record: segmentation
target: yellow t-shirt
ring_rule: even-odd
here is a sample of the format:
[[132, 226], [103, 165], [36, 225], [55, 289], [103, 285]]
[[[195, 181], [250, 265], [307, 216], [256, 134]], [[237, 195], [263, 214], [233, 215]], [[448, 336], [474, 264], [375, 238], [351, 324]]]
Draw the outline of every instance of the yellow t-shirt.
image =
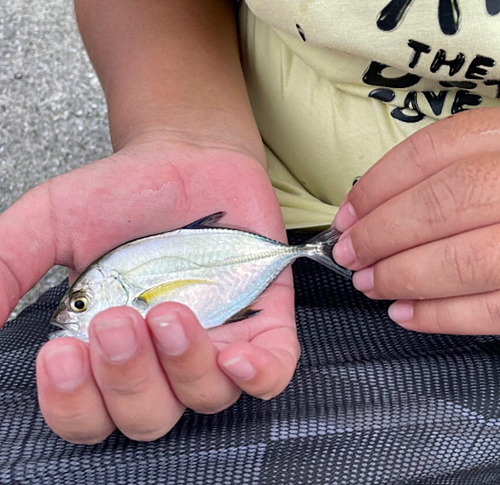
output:
[[267, 150], [269, 173], [281, 205], [288, 228], [321, 227], [331, 223], [339, 204], [350, 188], [355, 177], [361, 175], [392, 147], [413, 133], [436, 120], [467, 109], [500, 106], [500, 0], [247, 0], [240, 10], [240, 36], [243, 65], [252, 106]]

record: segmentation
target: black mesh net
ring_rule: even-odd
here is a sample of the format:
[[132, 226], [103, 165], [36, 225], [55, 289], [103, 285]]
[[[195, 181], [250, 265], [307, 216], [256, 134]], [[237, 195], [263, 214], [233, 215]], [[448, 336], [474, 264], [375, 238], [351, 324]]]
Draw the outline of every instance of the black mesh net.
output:
[[94, 446], [72, 445], [59, 438], [45, 425], [37, 403], [35, 376], [35, 360], [38, 349], [48, 339], [50, 317], [67, 287], [64, 283], [50, 290], [0, 332], [0, 484], [75, 484], [284, 484], [343, 484], [471, 485], [500, 484], [500, 338], [422, 335], [402, 330], [386, 317], [387, 302], [371, 302], [353, 289], [350, 282], [313, 262], [301, 260], [294, 264], [298, 332], [303, 354], [293, 380], [284, 393], [269, 402], [263, 402], [245, 395], [232, 407], [216, 415], [204, 416], [189, 411], [166, 437], [151, 443], [133, 442], [116, 432], [104, 442]]

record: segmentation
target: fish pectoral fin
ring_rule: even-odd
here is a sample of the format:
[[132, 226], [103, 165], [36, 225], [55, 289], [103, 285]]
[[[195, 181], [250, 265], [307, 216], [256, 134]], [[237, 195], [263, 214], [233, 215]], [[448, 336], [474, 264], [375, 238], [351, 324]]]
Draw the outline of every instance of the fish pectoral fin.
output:
[[259, 309], [257, 310], [250, 307], [246, 307], [234, 315], [224, 322], [224, 324], [236, 322], [241, 321], [254, 316], [260, 313], [262, 310]]
[[177, 289], [192, 285], [201, 284], [215, 284], [209, 280], [193, 279], [185, 279], [183, 280], [177, 280], [164, 283], [154, 286], [144, 291], [137, 296], [137, 300], [142, 300], [149, 304], [154, 300], [160, 299], [164, 297], [169, 293]]
[[226, 215], [226, 212], [218, 212], [204, 217], [185, 226], [181, 229], [199, 229], [215, 227], [214, 224], [215, 224]]

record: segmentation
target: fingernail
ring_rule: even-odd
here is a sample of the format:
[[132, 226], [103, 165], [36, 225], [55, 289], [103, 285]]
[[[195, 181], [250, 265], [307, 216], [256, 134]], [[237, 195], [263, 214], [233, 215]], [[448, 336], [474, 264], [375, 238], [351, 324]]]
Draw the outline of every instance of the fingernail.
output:
[[395, 322], [399, 324], [403, 324], [409, 322], [413, 317], [413, 304], [411, 301], [399, 300], [392, 304], [389, 308], [388, 313], [390, 318]]
[[96, 336], [102, 351], [108, 360], [115, 362], [123, 362], [130, 358], [136, 351], [138, 347], [137, 335], [134, 326], [134, 322], [131, 317], [126, 316], [119, 318], [112, 320], [101, 320], [96, 323], [95, 328]]
[[339, 240], [333, 249], [333, 255], [334, 259], [338, 264], [342, 266], [347, 267], [351, 265], [356, 261], [356, 257], [351, 238], [350, 236], [345, 236]]
[[76, 389], [85, 379], [84, 370], [84, 357], [82, 351], [78, 346], [67, 345], [55, 347], [47, 351], [44, 356], [44, 363], [46, 371], [54, 386], [62, 390], [69, 391]]
[[151, 321], [151, 329], [157, 341], [158, 347], [166, 354], [172, 356], [178, 355], [186, 351], [189, 345], [189, 340], [188, 340], [182, 324], [177, 313], [171, 312], [173, 313], [166, 314]]
[[254, 377], [256, 373], [256, 371], [252, 364], [243, 356], [240, 355], [223, 363], [222, 364], [228, 373], [235, 378], [239, 380], [248, 380]]
[[334, 221], [334, 225], [339, 231], [343, 232], [352, 226], [357, 222], [357, 217], [354, 209], [351, 203], [347, 202], [340, 207]]
[[364, 293], [371, 292], [374, 288], [374, 271], [373, 266], [359, 271], [355, 272], [352, 279], [354, 287], [358, 290]]

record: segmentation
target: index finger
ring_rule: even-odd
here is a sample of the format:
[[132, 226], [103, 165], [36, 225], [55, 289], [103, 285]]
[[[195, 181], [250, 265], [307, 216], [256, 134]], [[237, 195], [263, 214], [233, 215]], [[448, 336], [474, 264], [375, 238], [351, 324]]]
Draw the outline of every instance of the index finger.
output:
[[377, 207], [357, 222], [342, 235], [334, 249], [334, 257], [337, 263], [352, 270], [358, 270], [383, 259], [414, 247], [490, 225], [498, 223], [500, 219], [498, 208], [500, 201], [500, 194], [497, 189], [500, 172], [500, 156], [484, 155], [461, 161], [449, 166], [420, 183]]

